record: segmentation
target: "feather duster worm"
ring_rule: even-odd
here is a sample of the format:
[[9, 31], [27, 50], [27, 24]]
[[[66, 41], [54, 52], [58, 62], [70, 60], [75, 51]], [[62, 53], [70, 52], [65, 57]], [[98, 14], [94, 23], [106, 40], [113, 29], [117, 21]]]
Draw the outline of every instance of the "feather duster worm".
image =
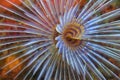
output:
[[[83, 6], [81, 6], [81, 1], [77, 0], [22, 0], [18, 0], [23, 5], [21, 6], [9, 0], [4, 0], [15, 8], [11, 8], [4, 5], [0, 5], [0, 8], [5, 10], [10, 13], [0, 13], [1, 22], [0, 23], [0, 63], [1, 61], [0, 67], [0, 71], [4, 70], [7, 66], [12, 65], [8, 70], [4, 72], [5, 75], [9, 74], [18, 68], [22, 68], [14, 74], [16, 74], [13, 78], [17, 80], [74, 80], [106, 80], [110, 77], [112, 77], [116, 80], [120, 80], [119, 75], [114, 71], [116, 70], [120, 73], [120, 67], [112, 63], [109, 59], [115, 60], [120, 64], [120, 20], [115, 18], [120, 16], [120, 8], [104, 13], [100, 14], [104, 9], [107, 6], [115, 0], [90, 0]], [[6, 63], [5, 61], [12, 58], [13, 59]], [[18, 64], [11, 65], [16, 62]], [[5, 21], [8, 20], [8, 22]]]

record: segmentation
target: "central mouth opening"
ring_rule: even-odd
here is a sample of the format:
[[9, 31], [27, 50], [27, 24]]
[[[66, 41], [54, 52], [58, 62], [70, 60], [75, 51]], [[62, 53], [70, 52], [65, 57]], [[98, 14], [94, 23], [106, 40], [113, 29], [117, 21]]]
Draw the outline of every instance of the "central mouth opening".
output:
[[61, 32], [60, 34], [56, 29], [57, 28], [53, 29], [53, 33], [52, 38], [55, 45], [57, 44], [58, 40], [56, 40], [56, 37], [61, 36], [61, 40], [63, 40], [64, 44], [68, 46], [70, 48], [74, 48], [80, 46], [80, 45], [85, 43], [83, 42], [82, 38], [84, 31], [84, 27], [81, 25], [77, 23], [70, 23], [66, 25], [65, 25], [62, 31]]
[[71, 23], [67, 25], [66, 24], [64, 31], [63, 29], [62, 37], [65, 43], [66, 44], [70, 47], [75, 47], [80, 45], [82, 41], [82, 36], [84, 32], [84, 27], [82, 25], [75, 23]]

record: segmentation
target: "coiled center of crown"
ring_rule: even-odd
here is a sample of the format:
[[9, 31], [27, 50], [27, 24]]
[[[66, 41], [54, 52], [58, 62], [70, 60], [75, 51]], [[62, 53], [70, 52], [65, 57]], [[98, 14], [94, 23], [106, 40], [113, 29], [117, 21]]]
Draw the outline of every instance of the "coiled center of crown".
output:
[[66, 44], [70, 47], [74, 47], [80, 45], [82, 41], [82, 36], [84, 31], [84, 27], [77, 23], [70, 23], [66, 25], [64, 29], [62, 34], [62, 38]]

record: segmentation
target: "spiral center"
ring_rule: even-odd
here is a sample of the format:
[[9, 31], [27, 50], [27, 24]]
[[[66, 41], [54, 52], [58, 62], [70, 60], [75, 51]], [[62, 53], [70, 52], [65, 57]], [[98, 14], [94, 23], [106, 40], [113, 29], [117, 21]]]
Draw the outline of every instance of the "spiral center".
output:
[[80, 45], [82, 40], [82, 36], [84, 32], [84, 27], [81, 25], [77, 23], [71, 23], [66, 25], [62, 35], [62, 37], [65, 42], [68, 46], [73, 47]]

